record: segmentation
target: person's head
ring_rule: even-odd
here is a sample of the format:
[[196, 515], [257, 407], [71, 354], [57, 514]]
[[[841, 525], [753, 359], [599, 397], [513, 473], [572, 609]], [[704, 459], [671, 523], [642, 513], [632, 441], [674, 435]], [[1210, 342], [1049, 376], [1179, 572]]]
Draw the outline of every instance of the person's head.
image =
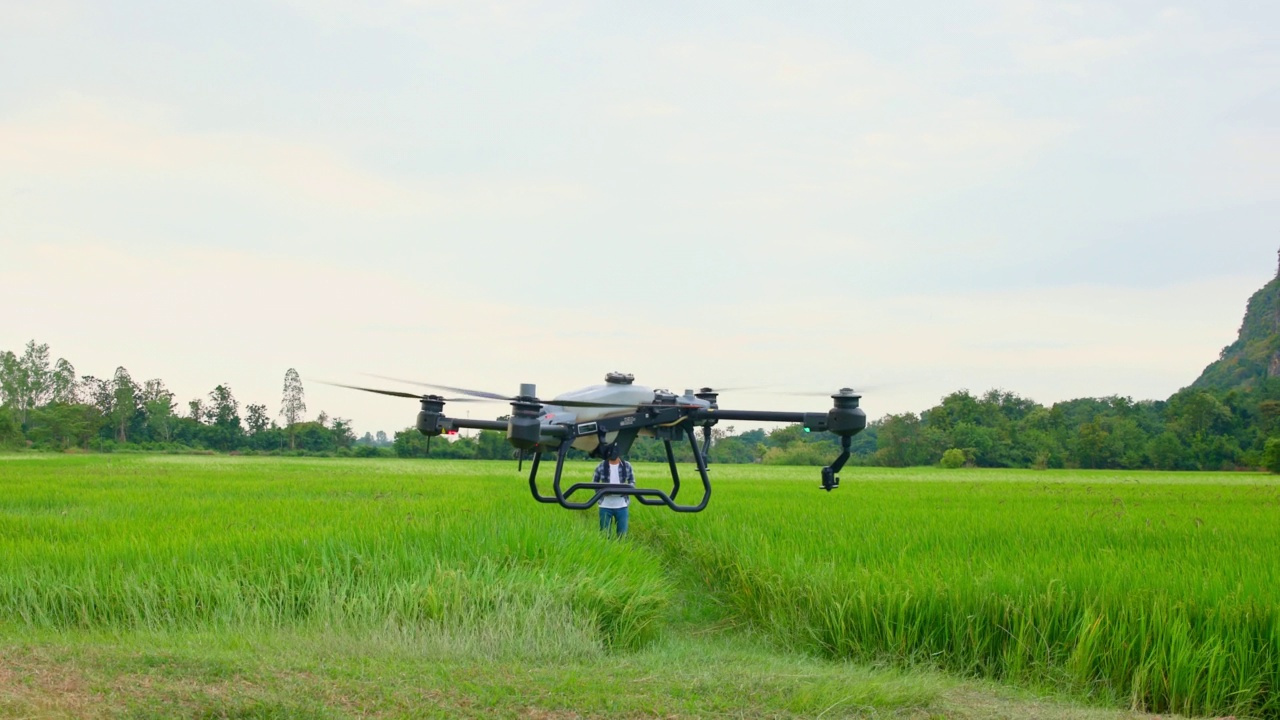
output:
[[605, 457], [608, 462], [612, 464], [618, 464], [621, 460], [621, 454], [616, 444], [610, 444], [605, 450]]

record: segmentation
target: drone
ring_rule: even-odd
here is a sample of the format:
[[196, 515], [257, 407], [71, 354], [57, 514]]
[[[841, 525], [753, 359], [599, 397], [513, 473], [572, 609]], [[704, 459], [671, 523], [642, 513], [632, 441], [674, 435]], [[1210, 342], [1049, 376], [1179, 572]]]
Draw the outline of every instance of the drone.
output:
[[[534, 384], [522, 384], [516, 396], [427, 383], [400, 381], [464, 396], [449, 398], [436, 394], [419, 394], [333, 383], [349, 389], [420, 400], [415, 429], [429, 438], [460, 429], [504, 431], [509, 442], [519, 453], [521, 467], [525, 456], [533, 457], [528, 483], [535, 500], [569, 509], [589, 509], [607, 493], [634, 496], [643, 505], [664, 506], [676, 512], [700, 512], [707, 507], [711, 494], [708, 461], [713, 426], [722, 421], [801, 423], [807, 432], [831, 432], [840, 438], [842, 453], [821, 471], [821, 488], [829, 492], [839, 486], [838, 474], [850, 457], [852, 437], [867, 427], [866, 413], [859, 407], [860, 393], [845, 387], [830, 396], [834, 406], [825, 412], [789, 412], [721, 409], [718, 404], [719, 392], [709, 387], [677, 393], [635, 384], [631, 373], [609, 372], [603, 385], [593, 385], [540, 401]], [[562, 488], [563, 466], [571, 447], [587, 453], [590, 457], [601, 458], [613, 446], [625, 455], [635, 441], [643, 437], [663, 441], [673, 483], [671, 491], [582, 481]], [[671, 443], [688, 439], [702, 484], [702, 498], [693, 505], [676, 501], [682, 486]], [[504, 419], [486, 420], [446, 416], [444, 409], [447, 402], [508, 401], [513, 411]], [[551, 495], [543, 495], [536, 480], [542, 461], [553, 452], [556, 462]], [[585, 490], [591, 493], [587, 500], [570, 499]], [[703, 429], [700, 445], [694, 429]]]

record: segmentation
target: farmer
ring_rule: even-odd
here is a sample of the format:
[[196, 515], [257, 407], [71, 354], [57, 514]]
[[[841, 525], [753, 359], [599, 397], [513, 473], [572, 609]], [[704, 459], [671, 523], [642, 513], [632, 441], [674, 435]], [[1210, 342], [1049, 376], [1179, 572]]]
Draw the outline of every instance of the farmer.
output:
[[[623, 484], [634, 487], [635, 480], [631, 464], [621, 458], [621, 453], [616, 444], [609, 444], [602, 453], [604, 458], [595, 470], [593, 483]], [[599, 519], [601, 531], [608, 533], [611, 523], [616, 524], [616, 534], [620, 537], [626, 534], [628, 527], [628, 513], [629, 495], [605, 493], [599, 503]]]

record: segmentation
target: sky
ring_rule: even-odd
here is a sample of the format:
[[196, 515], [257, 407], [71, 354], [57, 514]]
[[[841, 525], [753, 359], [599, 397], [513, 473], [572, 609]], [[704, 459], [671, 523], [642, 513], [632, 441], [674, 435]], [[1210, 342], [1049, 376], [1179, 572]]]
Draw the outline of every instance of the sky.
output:
[[[162, 377], [182, 405], [224, 382], [240, 401], [278, 409], [285, 370], [302, 373], [309, 413], [351, 418], [358, 433], [412, 425], [416, 403], [320, 385], [322, 380], [411, 390], [368, 374], [513, 393], [528, 381], [545, 397], [599, 382], [614, 369], [657, 387], [768, 386], [721, 396], [722, 408], [824, 410], [826, 401], [784, 393], [859, 387], [868, 416], [922, 411], [955, 390], [1006, 389], [1043, 403], [1107, 394], [1161, 400], [1190, 383], [1235, 337], [1249, 296], [1275, 275], [1280, 234], [1280, 6], [1262, 2], [1034, 2], [1027, 0], [611, 3], [463, 0], [311, 0], [191, 2], [0, 0], [0, 346], [18, 352], [32, 338], [98, 378], [125, 366], [136, 381]], [[498, 416], [505, 405], [456, 405], [458, 415]]]

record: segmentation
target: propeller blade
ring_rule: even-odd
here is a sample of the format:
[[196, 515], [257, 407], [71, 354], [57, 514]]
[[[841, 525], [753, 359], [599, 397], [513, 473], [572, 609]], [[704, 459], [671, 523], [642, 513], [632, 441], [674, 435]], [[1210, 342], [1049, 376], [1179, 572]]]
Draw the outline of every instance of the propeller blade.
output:
[[[490, 392], [435, 384], [426, 383], [371, 374], [370, 376], [389, 381], [398, 382], [459, 393], [482, 399], [473, 401], [488, 401], [511, 402], [519, 400], [519, 398]], [[574, 400], [537, 400], [540, 404], [561, 407], [629, 408], [637, 406], [632, 404], [605, 403]]]
[[499, 394], [485, 391], [469, 389], [395, 378], [370, 374], [371, 377], [397, 382], [416, 385], [424, 387], [447, 391], [489, 400], [509, 402], [512, 398]]
[[[390, 396], [417, 399], [424, 397], [420, 394], [398, 391], [364, 387], [324, 381], [314, 381], [322, 384]], [[441, 398], [446, 402], [482, 402], [482, 400], [471, 398]]]
[[812, 390], [796, 391], [776, 392], [768, 394], [801, 397], [828, 397], [839, 394], [845, 389], [852, 389], [855, 394], [862, 394], [868, 391], [875, 391], [879, 386], [861, 386], [856, 388], [841, 388], [837, 390], [828, 390], [824, 391]]
[[561, 407], [585, 407], [608, 408], [629, 408], [643, 405], [633, 404], [601, 403], [597, 402], [568, 400], [540, 400], [540, 404]]

